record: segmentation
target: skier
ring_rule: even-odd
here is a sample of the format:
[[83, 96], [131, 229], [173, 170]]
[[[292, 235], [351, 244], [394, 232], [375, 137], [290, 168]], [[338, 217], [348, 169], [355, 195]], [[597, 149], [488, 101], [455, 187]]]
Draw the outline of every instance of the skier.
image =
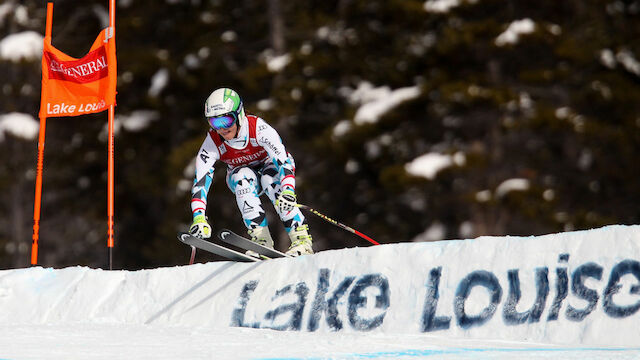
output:
[[[312, 254], [312, 239], [305, 217], [297, 206], [295, 188], [295, 165], [293, 157], [286, 150], [277, 131], [260, 117], [245, 114], [241, 98], [233, 89], [221, 88], [212, 92], [205, 102], [204, 114], [211, 128], [196, 157], [196, 172], [192, 190], [191, 208], [193, 217], [190, 234], [202, 238], [210, 238], [212, 230], [206, 215], [207, 197], [214, 175], [214, 163], [219, 160], [227, 164], [226, 184], [235, 195], [237, 204], [252, 241], [273, 249], [274, 243], [268, 228], [267, 218], [259, 197], [264, 193], [274, 205], [276, 211], [283, 223], [291, 241], [287, 254], [295, 256]], [[247, 252], [251, 255], [258, 256], [252, 252]]]

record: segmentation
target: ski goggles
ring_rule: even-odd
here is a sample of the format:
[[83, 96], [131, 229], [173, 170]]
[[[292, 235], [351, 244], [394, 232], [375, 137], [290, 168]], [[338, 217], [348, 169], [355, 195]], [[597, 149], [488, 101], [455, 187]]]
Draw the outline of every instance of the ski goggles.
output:
[[231, 112], [220, 116], [212, 117], [207, 118], [210, 125], [214, 130], [218, 130], [227, 129], [233, 126], [238, 120], [236, 112]]

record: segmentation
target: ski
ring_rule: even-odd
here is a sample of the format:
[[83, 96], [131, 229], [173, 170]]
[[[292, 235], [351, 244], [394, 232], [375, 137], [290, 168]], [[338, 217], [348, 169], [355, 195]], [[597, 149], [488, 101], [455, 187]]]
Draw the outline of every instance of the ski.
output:
[[239, 247], [243, 249], [253, 251], [267, 258], [272, 258], [291, 257], [291, 256], [271, 248], [260, 245], [231, 231], [227, 229], [223, 229], [216, 232], [219, 239], [228, 244]]
[[191, 234], [183, 232], [179, 232], [177, 238], [182, 242], [193, 247], [224, 257], [230, 260], [238, 261], [243, 262], [256, 262], [261, 260], [225, 247], [193, 236]]

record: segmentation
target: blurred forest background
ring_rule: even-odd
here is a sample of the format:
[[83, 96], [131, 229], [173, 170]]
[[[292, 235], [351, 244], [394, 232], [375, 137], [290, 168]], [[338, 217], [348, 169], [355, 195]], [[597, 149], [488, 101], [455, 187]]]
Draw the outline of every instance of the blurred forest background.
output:
[[[116, 15], [118, 70], [114, 269], [133, 269], [186, 264], [190, 250], [175, 239], [176, 232], [187, 228], [191, 221], [189, 203], [194, 157], [208, 129], [202, 113], [204, 100], [214, 88], [225, 86], [239, 91], [248, 110], [275, 126], [297, 163], [298, 200], [385, 243], [471, 238], [483, 235], [532, 235], [593, 228], [611, 224], [640, 224], [640, 169], [637, 158], [640, 153], [640, 1], [418, 0], [337, 0], [315, 1], [251, 0], [117, 0]], [[47, 120], [39, 264], [43, 266], [107, 266], [106, 232], [107, 114]], [[28, 267], [31, 243], [37, 140], [22, 138], [0, 128], [0, 268]], [[52, 45], [74, 57], [83, 57], [100, 30], [108, 25], [108, 0], [55, 0]], [[12, 59], [0, 56], [0, 114], [23, 113], [38, 119], [41, 71], [39, 58]], [[26, 31], [45, 32], [46, 2], [3, 0], [0, 4], [0, 39]], [[234, 199], [224, 183], [224, 168], [218, 167], [207, 213], [214, 227], [245, 232]], [[316, 250], [369, 246], [366, 242], [309, 214]], [[412, 171], [419, 158], [439, 161], [440, 169], [423, 175]], [[281, 224], [270, 210], [271, 228], [281, 250], [287, 246]], [[198, 262], [214, 259], [206, 254], [198, 254]]]

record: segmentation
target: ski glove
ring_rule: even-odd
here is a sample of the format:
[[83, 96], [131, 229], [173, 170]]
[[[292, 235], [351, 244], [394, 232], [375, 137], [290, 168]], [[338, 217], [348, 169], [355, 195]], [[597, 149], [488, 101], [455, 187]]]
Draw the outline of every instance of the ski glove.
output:
[[286, 213], [291, 211], [297, 207], [296, 198], [295, 193], [291, 190], [288, 189], [281, 192], [276, 201], [276, 205], [281, 213]]
[[212, 229], [210, 225], [207, 221], [207, 218], [203, 215], [198, 215], [193, 219], [193, 223], [191, 226], [189, 231], [191, 235], [200, 238], [205, 239], [211, 237]]

